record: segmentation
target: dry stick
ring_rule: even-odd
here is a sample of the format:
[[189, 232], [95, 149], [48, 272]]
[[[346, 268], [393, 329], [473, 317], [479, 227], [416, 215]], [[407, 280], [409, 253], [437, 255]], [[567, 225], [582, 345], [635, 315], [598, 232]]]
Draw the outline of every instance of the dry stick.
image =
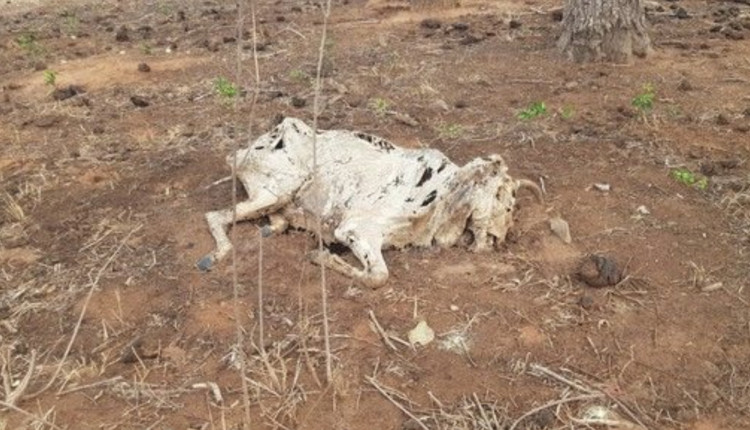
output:
[[[321, 74], [324, 55], [327, 32], [328, 19], [330, 14], [331, 4], [331, 0], [327, 0], [323, 13], [324, 16], [322, 34], [319, 49], [319, 53], [316, 74], [315, 89], [313, 109], [313, 182], [318, 180], [317, 141], [318, 123], [318, 112], [321, 84]], [[321, 264], [321, 302], [323, 318], [324, 343], [325, 347], [326, 363], [326, 379], [329, 384], [332, 382], [332, 371], [328, 313], [326, 271], [325, 264]], [[324, 252], [322, 232], [322, 220], [320, 216], [317, 216], [316, 231], [318, 238], [318, 246], [320, 254]]]
[[378, 391], [388, 400], [415, 422], [424, 430], [430, 430], [429, 428], [403, 406], [394, 399], [378, 384], [376, 379], [370, 376], [365, 376], [365, 378], [369, 384], [373, 386]]
[[380, 336], [385, 344], [392, 350], [397, 352], [398, 348], [393, 344], [388, 335], [384, 330], [377, 319], [373, 311], [369, 309], [368, 314], [377, 332]]
[[[243, 428], [249, 429], [251, 421], [250, 401], [249, 388], [246, 381], [246, 360], [244, 348], [244, 336], [241, 321], [241, 315], [239, 305], [239, 288], [236, 261], [236, 249], [233, 245], [231, 253], [232, 267], [233, 302], [236, 329], [238, 356], [240, 360], [240, 366], [243, 401], [244, 417]], [[243, 7], [244, 0], [237, 0], [237, 39], [236, 64], [236, 81], [238, 85], [241, 81], [242, 73], [242, 42], [244, 22]], [[259, 78], [256, 44], [256, 25], [254, 0], [250, 0], [252, 21], [253, 47], [253, 56], [255, 60], [255, 72], [256, 80], [251, 105], [249, 121], [250, 125], [249, 134], [252, 135], [252, 123], [254, 116], [258, 92]], [[233, 151], [232, 182], [232, 226], [231, 237], [232, 243], [236, 243], [237, 205], [237, 198], [236, 194], [238, 161], [237, 156], [239, 145], [235, 138]], [[235, 98], [234, 111], [237, 112], [237, 98]]]
[[106, 261], [90, 284], [89, 290], [86, 297], [78, 319], [70, 340], [62, 357], [52, 376], [46, 385], [40, 390], [25, 397], [25, 399], [31, 399], [36, 397], [51, 387], [59, 374], [68, 356], [79, 331], [89, 303], [104, 271], [107, 269], [131, 235], [141, 229], [143, 225], [139, 225], [132, 230], [124, 237], [115, 250]]
[[35, 371], [36, 355], [36, 350], [32, 350], [28, 370], [16, 388], [12, 390], [9, 388], [11, 383], [12, 378], [10, 374], [11, 373], [9, 356], [7, 362], [7, 370], [8, 374], [2, 376], [8, 376], [3, 380], [9, 386], [6, 386], [6, 397], [5, 401], [10, 404], [15, 404], [17, 400], [21, 397], [27, 388], [31, 379], [34, 369]]
[[549, 402], [531, 410], [527, 412], [517, 419], [513, 423], [508, 430], [513, 430], [524, 420], [534, 414], [538, 412], [553, 406], [561, 405], [567, 403], [578, 401], [588, 400], [605, 397], [604, 393], [599, 393], [595, 394], [590, 394], [567, 398], [562, 399], [555, 401]]
[[16, 406], [9, 403], [3, 402], [5, 401], [0, 400], [0, 407], [7, 408], [38, 421], [51, 428], [57, 430], [62, 430], [62, 428], [50, 422], [43, 418], [33, 414]]

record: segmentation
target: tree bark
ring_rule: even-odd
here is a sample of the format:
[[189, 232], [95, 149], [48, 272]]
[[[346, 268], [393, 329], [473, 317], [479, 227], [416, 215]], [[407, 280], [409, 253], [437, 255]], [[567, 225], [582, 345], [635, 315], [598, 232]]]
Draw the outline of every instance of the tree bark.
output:
[[651, 52], [650, 39], [646, 28], [645, 13], [641, 0], [565, 0], [563, 15], [563, 32], [558, 41], [558, 46], [564, 54], [575, 62], [606, 61], [621, 63], [629, 62], [633, 56], [644, 57]]

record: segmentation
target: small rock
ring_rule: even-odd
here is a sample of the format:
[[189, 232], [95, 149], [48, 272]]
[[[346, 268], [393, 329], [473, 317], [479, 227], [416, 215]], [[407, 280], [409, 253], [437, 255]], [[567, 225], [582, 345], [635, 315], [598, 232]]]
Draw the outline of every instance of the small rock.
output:
[[522, 27], [522, 22], [518, 20], [513, 19], [509, 21], [509, 28], [512, 29], [517, 29]]
[[561, 239], [564, 243], [569, 244], [573, 241], [572, 240], [568, 223], [560, 217], [550, 218], [549, 223], [551, 231]]
[[678, 86], [678, 90], [683, 91], [692, 91], [694, 88], [692, 84], [687, 80], [683, 79]]
[[295, 96], [294, 95], [291, 99], [291, 103], [293, 107], [297, 108], [301, 108], [305, 107], [307, 103], [305, 99], [301, 97]]
[[396, 112], [392, 114], [394, 118], [395, 119], [399, 122], [412, 127], [416, 127], [419, 126], [419, 122], [407, 114], [400, 113]]
[[441, 27], [442, 26], [442, 22], [436, 19], [430, 18], [429, 18], [422, 20], [420, 23], [420, 27], [430, 29], [437, 29]]
[[584, 309], [589, 310], [593, 307], [594, 303], [594, 301], [592, 297], [588, 295], [584, 295], [580, 297], [579, 296], [578, 302], [579, 306], [580, 306]]
[[136, 96], [138, 95], [134, 96], [131, 96], [130, 100], [136, 107], [140, 107], [141, 108], [150, 106], [150, 102], [142, 96]]
[[33, 67], [35, 71], [42, 71], [47, 69], [47, 64], [41, 61], [36, 61], [38, 62], [35, 62]]
[[596, 189], [603, 192], [607, 192], [611, 190], [611, 188], [610, 184], [606, 183], [594, 183], [593, 186]]
[[691, 17], [690, 15], [685, 8], [681, 7], [678, 7], [675, 11], [674, 16], [679, 19], [688, 19]]
[[613, 286], [619, 283], [622, 279], [622, 275], [617, 266], [616, 262], [612, 259], [608, 257], [594, 254], [589, 256], [582, 261], [576, 273], [578, 278], [590, 286], [597, 288], [608, 286]]
[[430, 327], [427, 324], [423, 319], [417, 325], [417, 326], [408, 333], [408, 339], [409, 343], [413, 346], [426, 346], [434, 340], [435, 336], [434, 330]]
[[723, 114], [718, 114], [716, 118], [716, 124], [719, 125], [728, 125], [730, 124], [730, 120], [729, 119], [726, 115], [722, 113]]
[[222, 42], [225, 44], [234, 43], [236, 42], [236, 38], [232, 36], [225, 36], [222, 38]]
[[431, 107], [435, 108], [436, 110], [449, 111], [450, 111], [450, 107], [449, 106], [444, 100], [440, 99], [436, 99], [432, 104], [431, 102]]
[[484, 40], [484, 37], [482, 36], [471, 34], [467, 34], [466, 36], [462, 38], [459, 42], [460, 45], [470, 45], [475, 44]]
[[648, 208], [644, 205], [641, 205], [636, 208], [636, 212], [640, 215], [649, 215], [651, 214]]
[[558, 22], [562, 21], [563, 19], [563, 8], [558, 7], [550, 11], [550, 15], [553, 21]]
[[725, 30], [724, 34], [727, 39], [734, 40], [743, 40], [745, 35], [740, 32], [729, 30]]
[[60, 121], [60, 117], [50, 115], [46, 115], [38, 118], [32, 123], [38, 127], [43, 128], [47, 128], [51, 127], [56, 124]]
[[121, 26], [119, 30], [116, 32], [115, 36], [115, 40], [119, 42], [126, 42], [130, 40], [128, 27], [124, 26]]
[[469, 25], [465, 23], [459, 22], [457, 23], [452, 24], [451, 28], [454, 30], [459, 31], [465, 31], [469, 29]]
[[151, 71], [151, 70], [150, 66], [146, 63], [139, 63], [137, 69], [140, 72], [147, 73]]
[[467, 102], [460, 100], [454, 103], [454, 107], [458, 109], [462, 109], [468, 107], [468, 106]]
[[455, 304], [451, 304], [449, 308], [451, 311], [455, 312], [459, 311], [460, 308], [456, 305]]
[[65, 100], [75, 96], [79, 94], [86, 93], [83, 87], [75, 85], [68, 85], [70, 86], [55, 89], [52, 93], [53, 99], [59, 101]]

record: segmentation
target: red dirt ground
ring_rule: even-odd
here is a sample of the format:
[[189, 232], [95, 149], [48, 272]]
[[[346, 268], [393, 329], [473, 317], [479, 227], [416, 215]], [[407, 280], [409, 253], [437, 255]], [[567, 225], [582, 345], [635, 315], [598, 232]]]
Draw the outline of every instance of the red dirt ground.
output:
[[[748, 252], [750, 227], [750, 44], [750, 6], [734, 2], [666, 1], [649, 14], [655, 55], [628, 65], [570, 64], [554, 49], [559, 24], [548, 11], [559, 5], [549, 1], [467, 1], [421, 6], [385, 1], [334, 1], [324, 67], [322, 128], [358, 129], [381, 135], [401, 145], [436, 147], [460, 164], [482, 154], [501, 153], [515, 176], [543, 181], [548, 196], [544, 206], [523, 195], [513, 236], [501, 252], [473, 255], [462, 249], [387, 251], [391, 277], [385, 288], [370, 290], [329, 272], [328, 296], [333, 364], [332, 382], [326, 385], [319, 273], [304, 257], [315, 241], [300, 231], [263, 240], [262, 272], [265, 361], [258, 352], [259, 241], [255, 224], [243, 222], [237, 229], [240, 326], [244, 329], [251, 428], [344, 429], [412, 429], [420, 427], [368, 381], [373, 381], [427, 428], [507, 428], [528, 412], [515, 428], [605, 428], [593, 420], [596, 410], [616, 428], [750, 429], [750, 309]], [[214, 246], [202, 214], [231, 204], [231, 185], [208, 186], [229, 172], [223, 160], [234, 144], [266, 130], [278, 115], [312, 119], [313, 78], [323, 17], [316, 3], [282, 0], [258, 6], [261, 89], [255, 121], [249, 124], [250, 92], [240, 98], [236, 111], [214, 91], [220, 75], [236, 82], [236, 11], [233, 4], [213, 1], [65, 1], [43, 6], [12, 0], [0, 7], [0, 168], [2, 208], [0, 215], [0, 367], [4, 379], [0, 428], [139, 429], [242, 429], [244, 401], [237, 357], [237, 321], [230, 263], [204, 275], [193, 264]], [[574, 276], [579, 262], [589, 253], [607, 254], [625, 268], [628, 277], [615, 287], [591, 288]], [[401, 339], [422, 319], [436, 331], [436, 342], [414, 349], [394, 340], [395, 351], [384, 344], [368, 315], [371, 310], [387, 333]], [[240, 42], [243, 70], [239, 84], [252, 91], [252, 44], [248, 33]], [[550, 232], [548, 219], [557, 215], [568, 221], [573, 241], [567, 245]], [[652, 110], [642, 111], [631, 103], [649, 85], [655, 92]], [[547, 114], [527, 121], [517, 114], [536, 101], [545, 101]], [[51, 91], [78, 84], [86, 92], [58, 102]], [[687, 168], [700, 183], [691, 186], [674, 179], [674, 169]], [[440, 346], [457, 333], [465, 340], [451, 351]], [[56, 72], [55, 83], [45, 84], [45, 69]], [[151, 105], [136, 107], [130, 97], [144, 97]], [[35, 355], [28, 385], [21, 381]], [[690, 18], [676, 19], [677, 8], [684, 8]], [[83, 314], [69, 354], [64, 353]], [[151, 72], [138, 72], [139, 63], [148, 63]], [[610, 184], [610, 191], [597, 190], [595, 183]], [[419, 122], [405, 125], [403, 114]]]

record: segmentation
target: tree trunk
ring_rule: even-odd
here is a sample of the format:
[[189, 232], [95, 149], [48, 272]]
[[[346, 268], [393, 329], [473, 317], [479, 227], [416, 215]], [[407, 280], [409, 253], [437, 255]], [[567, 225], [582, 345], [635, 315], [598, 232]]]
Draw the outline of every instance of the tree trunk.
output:
[[571, 59], [578, 62], [598, 61], [602, 60], [623, 63], [630, 61], [633, 55], [644, 57], [651, 51], [650, 42], [645, 23], [645, 12], [641, 0], [565, 0], [563, 15], [563, 32], [558, 42], [558, 47]]

